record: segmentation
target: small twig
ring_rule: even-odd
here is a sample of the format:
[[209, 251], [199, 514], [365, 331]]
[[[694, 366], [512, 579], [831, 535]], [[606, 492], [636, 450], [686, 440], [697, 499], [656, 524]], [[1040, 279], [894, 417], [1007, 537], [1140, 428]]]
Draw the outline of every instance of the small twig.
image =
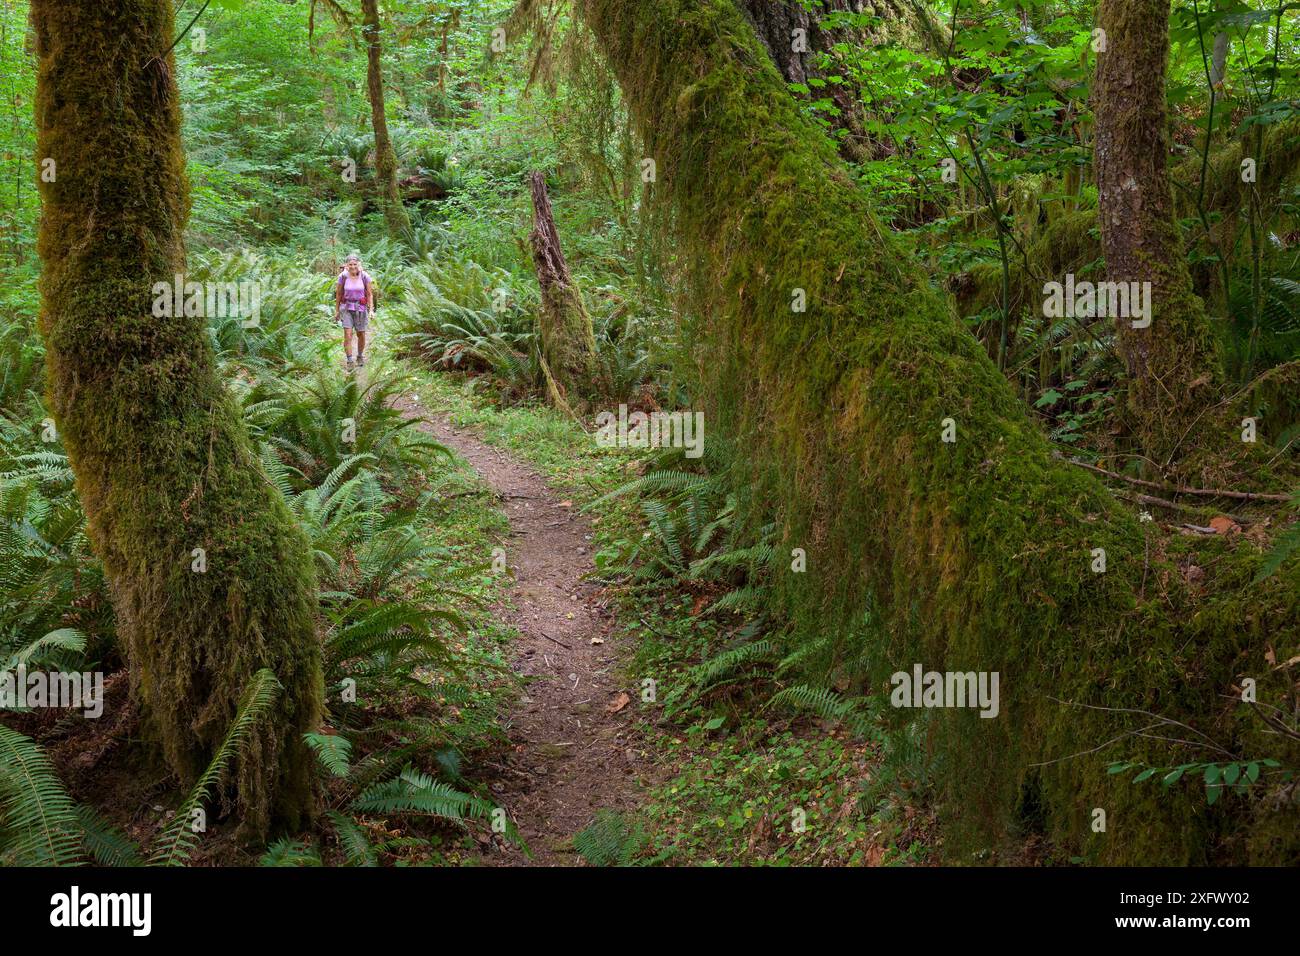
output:
[[523, 778], [530, 779], [532, 775], [526, 772], [522, 771], [506, 766], [488, 761], [484, 761], [485, 765], [503, 772], [512, 773]]
[[210, 4], [211, 0], [206, 0], [190, 22], [180, 34], [164, 52], [149, 62], [165, 59], [179, 43], [190, 31], [200, 17]]
[[1276, 718], [1266, 713], [1256, 704], [1252, 703], [1256, 714], [1264, 723], [1277, 732], [1292, 739], [1300, 740], [1300, 732], [1288, 726]]
[[658, 636], [671, 639], [674, 639], [674, 636], [656, 628], [647, 622], [644, 617], [639, 617], [638, 619], [645, 628]]
[[1064, 705], [1081, 707], [1086, 709], [1117, 713], [1131, 713], [1159, 720], [1171, 725], [1183, 728], [1206, 741], [1205, 745], [1219, 752], [1235, 759], [1235, 755], [1221, 747], [1209, 736], [1193, 727], [1180, 721], [1145, 710], [1137, 708], [1125, 708], [1094, 705], [1072, 701], [1065, 701], [1048, 695], [1047, 699]]
[[1043, 762], [1029, 764], [1030, 767], [1044, 767], [1067, 760], [1097, 752], [1107, 747], [1111, 744], [1133, 735], [1140, 735], [1142, 731], [1166, 725], [1164, 720], [1160, 720], [1135, 731], [1126, 731], [1104, 742], [1093, 748]]
[[1070, 463], [1100, 474], [1136, 485], [1175, 494], [1230, 498], [1239, 500], [1289, 502], [1292, 495], [1249, 492], [1219, 489], [1203, 489], [1168, 485], [1124, 475], [1072, 458], [1066, 458]]
[[536, 633], [558, 645], [567, 649], [573, 650], [572, 646], [552, 637], [544, 632], [537, 630]]
[[[1174, 502], [1170, 500], [1149, 495], [1137, 493], [1130, 495], [1120, 493], [1119, 496], [1137, 503], [1192, 513], [1198, 513], [1200, 509]], [[1251, 519], [1228, 513], [1223, 515], [1239, 525], [1247, 525], [1252, 523]]]

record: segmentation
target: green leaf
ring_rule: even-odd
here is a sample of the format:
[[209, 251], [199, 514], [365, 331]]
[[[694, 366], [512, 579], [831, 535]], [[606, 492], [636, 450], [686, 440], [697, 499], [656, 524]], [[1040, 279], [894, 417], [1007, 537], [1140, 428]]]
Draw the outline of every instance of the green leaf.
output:
[[349, 762], [351, 750], [351, 742], [342, 735], [306, 733], [303, 737], [311, 749], [315, 752], [321, 763], [334, 777], [346, 777], [349, 771]]
[[709, 731], [716, 730], [722, 727], [725, 721], [724, 718], [719, 717], [710, 720], [704, 724], [704, 730]]

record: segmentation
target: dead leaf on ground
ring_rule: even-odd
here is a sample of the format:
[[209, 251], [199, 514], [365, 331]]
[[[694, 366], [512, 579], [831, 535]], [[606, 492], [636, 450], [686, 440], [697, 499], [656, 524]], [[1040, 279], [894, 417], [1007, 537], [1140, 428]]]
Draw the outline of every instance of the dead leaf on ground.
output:
[[630, 702], [630, 696], [625, 692], [621, 692], [607, 705], [606, 712], [609, 714], [617, 713], [626, 707]]
[[1210, 519], [1209, 526], [1214, 529], [1215, 533], [1222, 535], [1227, 535], [1241, 530], [1240, 526], [1226, 516], [1220, 515]]

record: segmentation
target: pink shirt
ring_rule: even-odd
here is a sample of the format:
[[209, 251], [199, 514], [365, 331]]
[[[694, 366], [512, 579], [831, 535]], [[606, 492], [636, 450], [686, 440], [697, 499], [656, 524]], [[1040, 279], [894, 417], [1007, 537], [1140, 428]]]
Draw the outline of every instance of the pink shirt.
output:
[[354, 277], [348, 274], [346, 270], [338, 276], [343, 289], [343, 307], [353, 311], [365, 310], [366, 305], [366, 292], [371, 278], [363, 271]]

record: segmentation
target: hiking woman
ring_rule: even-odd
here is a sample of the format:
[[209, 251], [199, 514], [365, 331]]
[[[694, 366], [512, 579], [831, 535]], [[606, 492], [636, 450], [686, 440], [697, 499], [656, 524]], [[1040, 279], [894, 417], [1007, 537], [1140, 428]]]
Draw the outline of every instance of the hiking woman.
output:
[[345, 357], [345, 368], [350, 371], [354, 368], [353, 349], [354, 332], [357, 342], [355, 363], [356, 367], [364, 367], [367, 329], [369, 321], [374, 313], [374, 296], [371, 277], [361, 267], [359, 256], [354, 252], [347, 257], [344, 270], [338, 277], [335, 288], [336, 318], [343, 328]]

